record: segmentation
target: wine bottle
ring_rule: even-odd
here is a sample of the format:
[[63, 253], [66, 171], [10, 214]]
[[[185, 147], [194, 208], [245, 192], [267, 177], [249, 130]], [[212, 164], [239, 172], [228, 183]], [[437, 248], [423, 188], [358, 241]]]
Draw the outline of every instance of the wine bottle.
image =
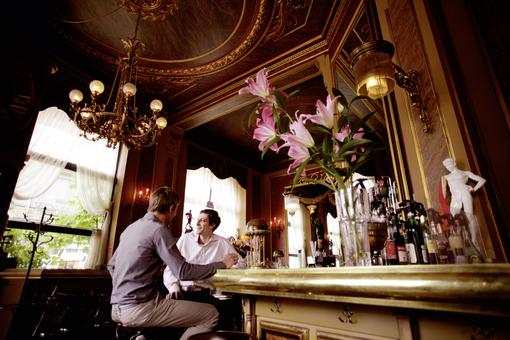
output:
[[422, 243], [418, 236], [418, 229], [419, 227], [415, 219], [413, 212], [409, 211], [407, 213], [407, 220], [405, 225], [406, 229], [406, 248], [408, 252], [409, 260], [409, 264], [419, 264], [423, 263], [422, 255], [421, 250]]
[[427, 246], [428, 259], [430, 264], [438, 264], [438, 248], [436, 238], [435, 240], [434, 235], [437, 235], [437, 231], [435, 229], [435, 225], [433, 221], [431, 221], [428, 228], [423, 229], [424, 240]]
[[461, 227], [460, 227], [458, 219], [455, 219], [455, 224], [450, 227], [449, 243], [454, 253], [455, 263], [458, 264], [463, 264], [468, 262], [466, 257], [464, 253], [464, 242], [462, 238], [461, 231]]
[[384, 260], [384, 264], [389, 265], [395, 265], [399, 264], [398, 256], [395, 241], [393, 228], [390, 224], [387, 229], [387, 238], [385, 242], [384, 249], [384, 254], [383, 258]]
[[440, 223], [438, 223], [435, 230], [437, 231], [436, 235], [432, 235], [436, 240], [437, 245], [438, 249], [438, 263], [441, 264], [446, 264], [451, 263], [450, 260], [449, 251], [450, 253], [450, 248], [448, 240], [443, 232], [442, 227]]
[[404, 265], [408, 264], [408, 256], [407, 252], [405, 239], [400, 230], [400, 221], [396, 213], [390, 213], [390, 223], [392, 227], [393, 236], [398, 259], [398, 263]]

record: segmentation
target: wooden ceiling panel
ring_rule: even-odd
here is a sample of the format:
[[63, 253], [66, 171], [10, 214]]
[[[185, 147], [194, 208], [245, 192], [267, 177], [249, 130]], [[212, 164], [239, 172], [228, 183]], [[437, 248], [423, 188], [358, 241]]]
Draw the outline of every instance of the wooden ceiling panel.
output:
[[59, 78], [83, 83], [79, 88], [86, 89], [89, 81], [99, 74], [107, 87], [112, 83], [118, 58], [124, 54], [119, 39], [134, 36], [138, 5], [142, 4], [141, 18], [136, 37], [146, 45], [138, 64], [138, 97], [141, 102], [157, 97], [162, 99], [171, 124], [181, 126], [195, 142], [212, 139], [220, 150], [238, 140], [239, 152], [246, 159], [255, 157], [255, 167], [262, 169], [271, 161], [280, 161], [282, 156], [267, 156], [267, 162], [259, 163], [260, 153], [246, 130], [247, 115], [253, 105], [249, 98], [242, 98], [236, 94], [246, 78], [262, 67], [271, 66], [271, 76], [276, 85], [282, 88], [297, 87], [301, 84], [313, 85], [296, 97], [293, 109], [313, 111], [315, 102], [325, 91], [313, 58], [328, 51], [326, 36], [341, 0], [162, 0], [158, 1], [138, 0], [57, 0], [48, 2], [49, 24], [53, 38], [49, 52], [62, 73], [67, 73]]

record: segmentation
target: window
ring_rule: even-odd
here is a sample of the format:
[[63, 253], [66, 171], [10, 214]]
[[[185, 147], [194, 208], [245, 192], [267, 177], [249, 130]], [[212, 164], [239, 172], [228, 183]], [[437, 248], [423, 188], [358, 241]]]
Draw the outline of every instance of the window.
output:
[[105, 147], [106, 143], [102, 141], [91, 142], [80, 136], [80, 130], [71, 122], [66, 113], [53, 107], [40, 112], [34, 130], [27, 154], [27, 161], [19, 176], [9, 210], [9, 233], [13, 235], [13, 242], [6, 248], [9, 253], [18, 258], [18, 267], [27, 267], [32, 249], [29, 229], [33, 236], [42, 219], [44, 232], [39, 236], [38, 250], [34, 257], [33, 268], [77, 268], [94, 267], [96, 258], [95, 253], [102, 251], [110, 218], [109, 214], [118, 154], [118, 150]]
[[[240, 229], [246, 222], [246, 190], [233, 178], [220, 179], [215, 176], [210, 169], [202, 167], [196, 170], [187, 170], [186, 181], [184, 205], [184, 213], [192, 212], [193, 219], [190, 224], [193, 228], [196, 224], [197, 218], [200, 211], [207, 208], [211, 208], [218, 211], [221, 221], [220, 226], [216, 229], [215, 233], [227, 238], [236, 235]], [[184, 232], [186, 228], [187, 219], [184, 219], [182, 227]]]

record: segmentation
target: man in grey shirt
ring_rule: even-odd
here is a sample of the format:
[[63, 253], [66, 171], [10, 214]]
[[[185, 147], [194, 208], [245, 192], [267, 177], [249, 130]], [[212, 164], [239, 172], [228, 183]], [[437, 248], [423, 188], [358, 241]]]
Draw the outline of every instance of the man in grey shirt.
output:
[[180, 280], [198, 280], [207, 278], [214, 274], [217, 269], [229, 268], [237, 263], [238, 255], [233, 253], [226, 255], [222, 262], [216, 262], [205, 265], [188, 264], [182, 256], [176, 246], [177, 239], [172, 234], [170, 229], [171, 223], [177, 212], [179, 202], [177, 194], [167, 187], [161, 187], [151, 195], [147, 214], [142, 218], [128, 226], [121, 235], [119, 244], [108, 265], [109, 270], [112, 277], [112, 292], [111, 299], [113, 320], [129, 327], [171, 327], [188, 328], [180, 339], [186, 339], [191, 335], [212, 330], [218, 321], [218, 313], [214, 306], [190, 301], [166, 299], [158, 293], [158, 286], [161, 281], [161, 269], [163, 264], [167, 265], [174, 273], [178, 273]]

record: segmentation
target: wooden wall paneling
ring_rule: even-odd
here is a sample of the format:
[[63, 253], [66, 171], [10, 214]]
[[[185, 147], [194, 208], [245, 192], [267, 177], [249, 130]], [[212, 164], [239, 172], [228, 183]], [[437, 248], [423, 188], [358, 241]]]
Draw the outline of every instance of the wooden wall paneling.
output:
[[[413, 188], [412, 197], [438, 210], [439, 185], [440, 177], [448, 173], [441, 164], [444, 158], [450, 157], [455, 158], [460, 169], [470, 170], [487, 178], [487, 175], [480, 171], [479, 163], [488, 156], [493, 157], [489, 149], [476, 153], [481, 146], [475, 139], [479, 125], [474, 121], [470, 124], [466, 123], [467, 114], [487, 98], [480, 94], [481, 77], [469, 84], [474, 99], [469, 98], [464, 88], [468, 83], [463, 77], [472, 78], [483, 69], [483, 63], [479, 64], [472, 61], [477, 58], [470, 53], [468, 59], [464, 52], [480, 50], [476, 45], [466, 45], [466, 40], [473, 40], [474, 33], [466, 33], [471, 29], [469, 22], [459, 24], [461, 12], [452, 9], [446, 17], [440, 10], [432, 11], [431, 8], [439, 8], [446, 4], [441, 2], [429, 3], [425, 1], [396, 0], [377, 2], [378, 10], [384, 38], [393, 42], [396, 48], [395, 62], [407, 71], [415, 68], [418, 72], [423, 101], [432, 122], [433, 133], [426, 134], [421, 131], [421, 123], [409, 104], [407, 94], [400, 88], [395, 88], [395, 96], [399, 112], [399, 118], [402, 129], [404, 150], [408, 163], [410, 176]], [[498, 261], [504, 258], [493, 220], [491, 205], [486, 196], [487, 184], [480, 192], [474, 195], [475, 210], [489, 255]], [[456, 71], [459, 61], [467, 65], [463, 68], [462, 78]], [[448, 24], [457, 28], [457, 34], [449, 37]], [[448, 7], [465, 6], [458, 2], [448, 2]], [[484, 124], [493, 121], [484, 114], [479, 110], [481, 117], [485, 117]], [[452, 45], [463, 45], [456, 51], [452, 50]], [[493, 86], [488, 84], [481, 87], [487, 91]]]
[[[508, 3], [467, 3], [459, 1], [443, 2], [436, 1], [431, 3], [425, 2], [432, 22], [437, 43], [441, 48], [443, 62], [448, 65], [446, 76], [451, 90], [455, 95], [455, 108], [463, 140], [466, 145], [467, 158], [462, 165], [485, 178], [487, 182], [475, 197], [475, 212], [482, 226], [487, 226], [482, 230], [486, 243], [492, 242], [496, 258], [507, 261], [510, 255], [510, 180], [507, 169], [510, 158], [510, 153], [500, 151], [507, 149], [510, 144], [510, 131], [507, 124], [508, 119], [506, 105], [500, 96], [501, 86], [496, 77], [492, 76], [498, 67], [497, 60], [510, 58], [510, 50], [502, 46], [497, 49], [489, 47], [494, 39], [488, 39], [482, 32], [495, 29], [500, 30], [508, 25], [503, 17], [494, 12], [504, 13]], [[507, 27], [506, 35], [510, 34]]]
[[417, 71], [424, 108], [429, 116], [432, 126], [432, 133], [425, 133], [422, 128], [422, 124], [418, 116], [417, 108], [410, 107], [409, 100], [407, 107], [412, 125], [412, 131], [419, 157], [417, 170], [422, 180], [424, 197], [419, 199], [428, 206], [439, 209], [438, 201], [440, 177], [444, 174], [442, 161], [449, 156], [447, 145], [447, 138], [443, 133], [440, 123], [438, 104], [431, 78], [427, 59], [424, 49], [422, 36], [416, 20], [415, 13], [412, 2], [407, 0], [388, 1], [387, 13], [396, 51], [395, 60], [406, 72], [413, 70]]

